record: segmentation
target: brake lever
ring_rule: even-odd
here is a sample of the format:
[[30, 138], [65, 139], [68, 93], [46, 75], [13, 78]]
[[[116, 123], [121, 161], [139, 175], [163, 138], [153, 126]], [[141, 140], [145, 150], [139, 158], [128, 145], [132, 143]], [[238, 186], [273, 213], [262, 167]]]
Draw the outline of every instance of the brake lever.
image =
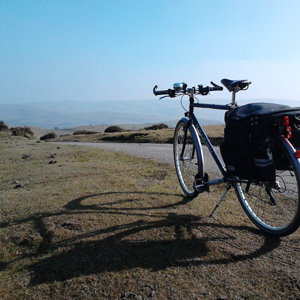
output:
[[164, 98], [171, 97], [167, 95], [167, 96], [160, 97], [159, 100], [162, 100]]

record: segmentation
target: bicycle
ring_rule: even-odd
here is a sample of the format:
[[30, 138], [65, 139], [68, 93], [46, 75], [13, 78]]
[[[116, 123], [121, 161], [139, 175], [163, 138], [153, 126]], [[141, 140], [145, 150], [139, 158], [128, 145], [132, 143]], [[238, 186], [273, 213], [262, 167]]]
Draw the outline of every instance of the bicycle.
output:
[[[236, 100], [236, 92], [248, 89], [251, 82], [246, 80], [232, 80], [224, 79], [220, 81], [232, 94], [231, 103], [224, 105], [200, 103], [196, 95], [206, 96], [212, 91], [222, 91], [223, 87], [211, 82], [211, 86], [200, 85], [193, 87], [188, 87], [186, 83], [175, 83], [172, 89], [162, 90], [157, 90], [157, 84], [153, 89], [154, 96], [161, 95], [161, 99], [167, 97], [174, 98], [178, 96], [189, 96], [189, 108], [182, 119], [178, 121], [174, 132], [173, 149], [175, 168], [179, 183], [185, 195], [190, 198], [194, 198], [200, 193], [208, 191], [210, 186], [226, 183], [226, 188], [210, 215], [211, 217], [226, 196], [229, 190], [233, 187], [237, 197], [246, 214], [254, 224], [266, 234], [277, 236], [286, 236], [297, 230], [300, 225], [300, 198], [299, 194], [300, 176], [300, 150], [295, 148], [289, 140], [290, 127], [287, 118], [283, 116], [283, 125], [276, 125], [277, 131], [271, 138], [272, 148], [280, 152], [273, 164], [275, 173], [273, 181], [251, 180], [232, 175], [230, 171], [220, 158], [207, 135], [194, 114], [194, 108], [206, 108], [224, 110], [225, 114], [232, 111], [238, 107]], [[203, 151], [201, 141], [206, 145], [222, 176], [210, 180], [205, 170]]]

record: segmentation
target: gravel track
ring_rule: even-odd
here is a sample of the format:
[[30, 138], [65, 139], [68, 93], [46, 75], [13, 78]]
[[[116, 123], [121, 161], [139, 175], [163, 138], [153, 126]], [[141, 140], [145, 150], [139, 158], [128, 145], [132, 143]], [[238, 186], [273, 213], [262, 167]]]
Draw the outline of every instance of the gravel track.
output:
[[[136, 143], [99, 143], [77, 142], [64, 142], [60, 144], [76, 145], [93, 147], [98, 148], [105, 150], [112, 151], [122, 152], [139, 157], [151, 159], [159, 162], [171, 164], [173, 165], [173, 153], [172, 144], [164, 144], [144, 143], [140, 144]], [[220, 172], [217, 168], [206, 146], [203, 146], [204, 157], [205, 161], [205, 172], [210, 173], [220, 174]], [[216, 149], [220, 156], [219, 148]]]

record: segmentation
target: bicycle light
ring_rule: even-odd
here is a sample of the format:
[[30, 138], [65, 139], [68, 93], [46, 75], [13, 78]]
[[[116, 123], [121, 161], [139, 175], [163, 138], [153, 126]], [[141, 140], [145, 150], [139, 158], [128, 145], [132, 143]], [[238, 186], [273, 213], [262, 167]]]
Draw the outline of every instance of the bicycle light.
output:
[[282, 119], [282, 125], [287, 126], [290, 124], [289, 120], [289, 116], [283, 116]]
[[296, 150], [294, 154], [296, 159], [300, 159], [300, 150]]
[[290, 123], [289, 116], [283, 116], [281, 120], [281, 124], [283, 125], [283, 135], [286, 139], [290, 139], [292, 136], [292, 130], [290, 126]]

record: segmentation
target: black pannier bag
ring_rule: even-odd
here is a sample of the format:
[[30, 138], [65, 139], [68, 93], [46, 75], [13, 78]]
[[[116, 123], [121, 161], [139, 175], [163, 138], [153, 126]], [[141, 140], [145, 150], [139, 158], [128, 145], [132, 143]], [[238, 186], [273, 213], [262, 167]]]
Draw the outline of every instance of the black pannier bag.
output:
[[[296, 115], [294, 110], [298, 110], [300, 116], [300, 108], [296, 109], [288, 106], [270, 103], [251, 103], [233, 109], [225, 113], [225, 120], [224, 141], [220, 147], [221, 153], [228, 172], [228, 176], [238, 176], [239, 178], [254, 181], [273, 181], [275, 178], [275, 167], [274, 162], [276, 159], [274, 152], [278, 153], [274, 149], [271, 137], [280, 122], [282, 115]], [[300, 118], [299, 119], [299, 133], [300, 131]], [[297, 123], [296, 119], [291, 121]]]

